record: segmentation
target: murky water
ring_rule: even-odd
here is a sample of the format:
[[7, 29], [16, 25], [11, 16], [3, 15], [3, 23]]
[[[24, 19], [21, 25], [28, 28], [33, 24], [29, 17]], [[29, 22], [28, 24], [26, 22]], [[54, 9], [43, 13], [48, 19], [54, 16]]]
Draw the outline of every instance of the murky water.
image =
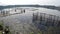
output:
[[[16, 34], [16, 32], [19, 32], [20, 34], [28, 34], [33, 31], [35, 32], [39, 31], [38, 30], [34, 25], [32, 21], [33, 15], [32, 14], [37, 12], [50, 14], [60, 16], [60, 12], [56, 10], [47, 9], [43, 8], [39, 8], [38, 10], [34, 10], [33, 12], [33, 9], [26, 9], [26, 12], [21, 14], [17, 14], [4, 17], [0, 17], [0, 20], [3, 20], [4, 24], [4, 26], [9, 26], [10, 29], [12, 33]], [[33, 29], [33, 30], [32, 31], [32, 29]], [[24, 32], [25, 33], [23, 33], [23, 32]]]

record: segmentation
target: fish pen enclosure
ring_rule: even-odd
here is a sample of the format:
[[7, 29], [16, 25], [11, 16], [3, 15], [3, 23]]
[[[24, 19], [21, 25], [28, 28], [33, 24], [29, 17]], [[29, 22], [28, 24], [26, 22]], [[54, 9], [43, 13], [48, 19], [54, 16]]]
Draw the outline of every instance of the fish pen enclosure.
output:
[[43, 34], [60, 34], [60, 17], [55, 15], [48, 14], [44, 13], [42, 13], [36, 12], [38, 13], [33, 13], [33, 19], [32, 20], [34, 24], [42, 33]]
[[12, 10], [0, 10], [0, 17], [3, 16], [8, 16], [12, 15], [19, 14], [25, 13], [25, 9], [14, 9]]

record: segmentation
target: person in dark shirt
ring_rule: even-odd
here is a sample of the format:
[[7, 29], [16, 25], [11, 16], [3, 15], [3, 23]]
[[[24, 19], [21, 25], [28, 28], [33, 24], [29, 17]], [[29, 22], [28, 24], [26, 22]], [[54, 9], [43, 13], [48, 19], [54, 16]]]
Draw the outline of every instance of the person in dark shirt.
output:
[[24, 8], [24, 12], [25, 14], [25, 10]]

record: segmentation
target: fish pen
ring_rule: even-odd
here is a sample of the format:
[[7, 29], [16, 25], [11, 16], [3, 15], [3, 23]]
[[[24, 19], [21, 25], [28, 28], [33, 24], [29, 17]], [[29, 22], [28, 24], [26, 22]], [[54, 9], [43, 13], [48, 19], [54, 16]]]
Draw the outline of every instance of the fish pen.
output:
[[48, 14], [44, 13], [40, 13], [36, 12], [38, 13], [33, 13], [33, 19], [32, 20], [34, 24], [42, 33], [43, 34], [60, 34], [60, 17], [55, 15]]
[[0, 10], [0, 17], [3, 16], [8, 16], [12, 15], [19, 14], [25, 13], [25, 9], [15, 9], [11, 10], [7, 10], [9, 11], [5, 10]]

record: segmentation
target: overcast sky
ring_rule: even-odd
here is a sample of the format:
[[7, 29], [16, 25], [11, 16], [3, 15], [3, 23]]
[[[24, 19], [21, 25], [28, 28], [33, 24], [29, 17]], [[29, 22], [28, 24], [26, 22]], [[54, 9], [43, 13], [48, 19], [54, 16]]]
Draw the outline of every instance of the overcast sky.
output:
[[36, 5], [34, 4], [45, 5], [53, 5], [60, 6], [60, 0], [0, 0], [0, 5], [17, 5], [28, 4], [33, 4]]

